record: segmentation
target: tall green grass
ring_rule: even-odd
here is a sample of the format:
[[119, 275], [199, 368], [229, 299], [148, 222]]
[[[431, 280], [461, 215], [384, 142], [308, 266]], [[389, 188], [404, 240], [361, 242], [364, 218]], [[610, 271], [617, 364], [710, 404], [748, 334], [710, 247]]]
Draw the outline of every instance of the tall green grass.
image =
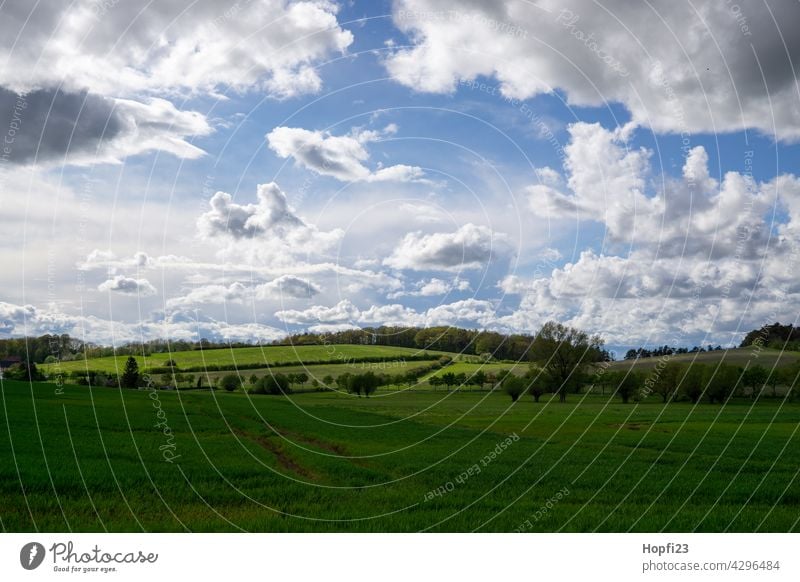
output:
[[[4, 382], [0, 410], [0, 526], [6, 531], [512, 531], [529, 519], [533, 531], [797, 531], [800, 503], [799, 404], [774, 400], [718, 406], [675, 403], [664, 406], [651, 399], [639, 405], [624, 405], [595, 396], [571, 396], [567, 404], [522, 400], [511, 407], [509, 398], [497, 393], [380, 392], [370, 399], [332, 393], [302, 394], [288, 398], [212, 392], [176, 393], [65, 386], [61, 395], [55, 385]], [[480, 462], [513, 433], [520, 437], [482, 467]], [[566, 488], [570, 493], [542, 513], [549, 499]], [[482, 470], [459, 480], [476, 463]], [[172, 463], [165, 461], [164, 449], [177, 456]], [[444, 495], [430, 495], [444, 486]]]

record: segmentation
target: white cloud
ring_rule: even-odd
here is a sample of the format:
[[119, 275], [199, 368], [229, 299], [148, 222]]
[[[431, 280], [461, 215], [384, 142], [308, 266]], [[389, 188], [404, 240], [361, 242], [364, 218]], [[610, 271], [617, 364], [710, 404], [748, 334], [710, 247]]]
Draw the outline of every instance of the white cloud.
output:
[[353, 41], [352, 34], [338, 25], [336, 3], [323, 1], [254, 0], [226, 7], [212, 0], [201, 0], [188, 4], [181, 0], [106, 2], [98, 0], [56, 0], [39, 4], [13, 0], [1, 4], [0, 22], [0, 111], [10, 119], [17, 109], [18, 93], [26, 93], [16, 144], [8, 160], [18, 164], [55, 162], [75, 164], [117, 163], [130, 156], [155, 150], [192, 160], [205, 153], [191, 142], [189, 138], [209, 135], [213, 129], [201, 112], [180, 110], [170, 101], [208, 94], [223, 99], [225, 90], [241, 93], [258, 90], [280, 99], [319, 91], [322, 83], [315, 65], [337, 54], [342, 54]]
[[118, 275], [105, 281], [98, 285], [98, 290], [104, 292], [112, 292], [129, 295], [146, 296], [150, 296], [155, 294], [156, 290], [148, 280], [143, 278], [139, 279]]
[[[669, 340], [682, 346], [714, 337], [714, 344], [736, 340], [736, 334], [780, 319], [782, 313], [793, 313], [800, 305], [800, 288], [794, 276], [800, 256], [800, 204], [800, 179], [786, 174], [766, 183], [756, 183], [748, 174], [728, 172], [718, 180], [710, 176], [707, 153], [701, 146], [689, 149], [679, 178], [664, 176], [651, 180], [650, 151], [629, 149], [625, 132], [605, 130], [597, 124], [576, 124], [570, 127], [571, 140], [566, 149], [567, 181], [564, 190], [528, 189], [528, 194], [537, 200], [531, 207], [554, 218], [600, 222], [606, 229], [603, 252], [586, 249], [573, 261], [558, 267], [551, 256], [536, 277], [509, 276], [498, 284], [506, 292], [522, 295], [517, 311], [499, 319], [497, 324], [512, 329], [534, 329], [550, 318], [604, 333], [609, 341], [627, 344]], [[785, 214], [774, 212], [783, 206]]]
[[472, 81], [482, 76], [495, 78], [504, 97], [524, 99], [561, 89], [572, 106], [605, 106], [609, 102], [622, 102], [631, 112], [634, 122], [662, 132], [722, 132], [754, 128], [790, 141], [800, 139], [800, 120], [793, 63], [800, 57], [800, 39], [792, 28], [800, 17], [800, 7], [795, 3], [774, 3], [757, 10], [741, 7], [747, 29], [743, 29], [731, 4], [725, 2], [697, 5], [681, 2], [659, 5], [612, 0], [601, 4], [569, 0], [546, 0], [539, 3], [438, 0], [399, 0], [393, 3], [394, 23], [411, 38], [412, 46], [397, 49], [386, 58], [386, 67], [394, 79], [415, 90], [440, 93], [454, 92], [461, 81]]
[[184, 295], [172, 298], [167, 301], [167, 308], [177, 308], [192, 307], [203, 304], [211, 304], [242, 303], [246, 298], [249, 291], [247, 287], [239, 282], [234, 282], [228, 285], [211, 284], [195, 288]]
[[[748, 242], [746, 251], [752, 254], [759, 243], [765, 214], [775, 198], [754, 183], [749, 176], [733, 172], [726, 173], [720, 184], [709, 176], [707, 153], [702, 146], [691, 148], [684, 163], [682, 177], [678, 179], [662, 176], [659, 191], [652, 187], [650, 160], [652, 152], [643, 148], [633, 149], [628, 147], [627, 137], [622, 130], [608, 130], [599, 125], [580, 122], [569, 126], [570, 142], [565, 148], [568, 176], [566, 189], [558, 190], [541, 184], [526, 188], [530, 208], [539, 216], [598, 221], [604, 223], [610, 240], [630, 244], [658, 244], [661, 255], [678, 253], [682, 255], [712, 252], [719, 257], [734, 250], [737, 244], [737, 232], [744, 227], [757, 237]], [[712, 250], [709, 239], [716, 241]]]
[[16, 91], [59, 85], [68, 91], [84, 90], [109, 95], [152, 93], [214, 93], [222, 86], [242, 92], [258, 87], [282, 98], [318, 90], [321, 82], [313, 64], [346, 50], [353, 40], [352, 34], [338, 26], [336, 3], [323, 1], [260, 0], [236, 3], [236, 10], [212, 0], [201, 0], [188, 4], [179, 0], [109, 2], [60, 0], [38, 6], [16, 0], [4, 4], [0, 33], [0, 58], [5, 64], [0, 83]]
[[374, 305], [363, 311], [357, 308], [351, 301], [344, 299], [332, 307], [314, 306], [304, 310], [286, 310], [277, 312], [276, 317], [286, 323], [308, 325], [343, 324], [353, 325], [360, 323], [367, 325], [394, 325], [417, 326], [452, 325], [456, 326], [481, 327], [491, 326], [496, 319], [494, 305], [489, 301], [473, 299], [467, 299], [437, 306], [421, 312], [400, 304]]
[[554, 169], [547, 166], [543, 166], [534, 170], [537, 177], [543, 185], [558, 186], [562, 180], [561, 175]]
[[123, 258], [118, 258], [112, 250], [93, 249], [87, 256], [85, 260], [78, 262], [76, 266], [79, 270], [88, 271], [98, 269], [106, 269], [110, 271], [129, 268], [144, 269], [155, 266], [157, 259], [150, 258], [145, 252], [137, 251], [131, 256]]
[[99, 163], [120, 163], [125, 157], [152, 151], [168, 152], [182, 158], [193, 159], [203, 155], [204, 151], [188, 142], [189, 137], [209, 135], [212, 130], [204, 116], [196, 112], [178, 110], [170, 101], [148, 96], [139, 101], [101, 96], [85, 92], [68, 93], [60, 88], [38, 89], [22, 96], [2, 87], [0, 78], [0, 110], [13, 124], [13, 135], [6, 136], [7, 158], [11, 163], [45, 165], [69, 163], [79, 165]]
[[363, 164], [370, 158], [365, 145], [393, 134], [397, 131], [397, 126], [389, 125], [382, 132], [354, 128], [350, 135], [336, 136], [324, 132], [288, 127], [276, 127], [266, 137], [270, 148], [281, 158], [292, 158], [301, 166], [322, 175], [331, 176], [342, 181], [356, 181], [377, 182], [392, 181], [399, 182], [422, 181], [424, 176], [421, 168], [404, 165], [397, 165], [371, 170]]
[[307, 279], [300, 278], [292, 275], [283, 275], [270, 282], [260, 285], [256, 288], [257, 298], [261, 299], [266, 298], [281, 297], [285, 296], [293, 298], [309, 298], [319, 294], [321, 290], [319, 286]]
[[469, 281], [457, 277], [450, 281], [446, 281], [442, 279], [434, 278], [417, 281], [414, 285], [414, 289], [409, 291], [400, 291], [387, 295], [390, 299], [404, 296], [413, 297], [428, 297], [444, 295], [448, 293], [457, 291], [461, 292], [471, 290]]
[[110, 320], [95, 316], [70, 315], [53, 306], [43, 309], [29, 305], [23, 306], [0, 302], [0, 335], [5, 337], [36, 336], [48, 333], [65, 334], [106, 345], [121, 345], [125, 343], [153, 339], [182, 339], [194, 341], [205, 338], [215, 341], [229, 340], [236, 341], [272, 341], [286, 336], [286, 331], [256, 322], [231, 322], [216, 320], [202, 314], [198, 309], [191, 312], [174, 311], [166, 317], [158, 316], [137, 321]]
[[460, 227], [456, 232], [426, 234], [419, 232], [408, 233], [397, 246], [391, 256], [384, 259], [383, 263], [391, 268], [424, 271], [437, 270], [450, 271], [457, 271], [465, 269], [479, 269], [487, 266], [497, 248], [492, 246], [504, 238], [486, 227], [470, 223]]
[[263, 257], [268, 257], [272, 260], [281, 259], [285, 261], [296, 255], [317, 255], [323, 253], [340, 240], [343, 235], [341, 229], [323, 232], [303, 221], [289, 205], [286, 196], [274, 182], [257, 186], [257, 202], [253, 204], [236, 204], [230, 194], [218, 191], [210, 200], [210, 210], [198, 217], [197, 224], [200, 235], [208, 239], [225, 238], [232, 244], [226, 249], [236, 256], [244, 246]]
[[341, 301], [332, 307], [314, 306], [304, 310], [282, 310], [275, 313], [275, 316], [286, 323], [308, 325], [350, 323], [358, 318], [360, 312], [351, 301], [346, 299]]

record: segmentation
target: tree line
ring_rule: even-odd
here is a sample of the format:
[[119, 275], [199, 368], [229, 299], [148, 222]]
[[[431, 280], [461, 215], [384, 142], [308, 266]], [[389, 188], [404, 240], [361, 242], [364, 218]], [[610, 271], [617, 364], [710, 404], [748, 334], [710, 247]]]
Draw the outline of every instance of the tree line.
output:
[[707, 347], [699, 346], [695, 346], [691, 348], [683, 347], [673, 347], [666, 345], [660, 346], [652, 349], [642, 348], [631, 349], [627, 351], [624, 357], [625, 360], [633, 360], [642, 358], [659, 357], [680, 354], [689, 354], [720, 351], [724, 351], [721, 345], [714, 346], [709, 344]]
[[748, 332], [739, 347], [758, 346], [795, 351], [800, 350], [800, 328], [796, 328], [792, 324], [784, 325], [777, 322]]
[[742, 367], [729, 364], [709, 365], [697, 363], [666, 362], [663, 366], [648, 371], [622, 370], [605, 371], [601, 369], [577, 371], [567, 383], [548, 367], [542, 368], [532, 365], [524, 376], [507, 375], [502, 381], [502, 389], [515, 401], [525, 394], [531, 395], [536, 403], [546, 393], [559, 394], [561, 402], [565, 401], [568, 393], [580, 393], [583, 387], [599, 388], [601, 393], [619, 397], [626, 404], [632, 401], [642, 401], [652, 396], [657, 397], [664, 403], [686, 401], [696, 404], [702, 402], [723, 404], [735, 397], [756, 400], [765, 395], [778, 398], [777, 386], [786, 386], [789, 391], [786, 396], [794, 397], [794, 389], [800, 376], [800, 362], [787, 367], [769, 369], [759, 365]]
[[[444, 326], [424, 327], [381, 326], [322, 333], [305, 333], [293, 335], [273, 343], [283, 345], [356, 344], [404, 347], [451, 352], [478, 356], [487, 359], [517, 361], [532, 361], [532, 348], [537, 339], [536, 334], [504, 334], [497, 332]], [[598, 352], [600, 359], [608, 361], [613, 360], [613, 355], [600, 345], [594, 347]]]

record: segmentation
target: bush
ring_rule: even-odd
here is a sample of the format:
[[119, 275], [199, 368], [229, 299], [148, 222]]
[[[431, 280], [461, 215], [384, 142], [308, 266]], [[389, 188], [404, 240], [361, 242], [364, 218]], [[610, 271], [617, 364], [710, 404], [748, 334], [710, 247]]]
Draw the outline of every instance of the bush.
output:
[[268, 374], [260, 378], [254, 388], [250, 390], [251, 393], [256, 394], [267, 394], [276, 395], [285, 394], [290, 392], [289, 381], [285, 375], [279, 373], [277, 374]]
[[524, 378], [509, 374], [504, 379], [502, 385], [503, 390], [512, 398], [512, 402], [516, 402], [526, 389], [526, 382]]
[[235, 391], [241, 384], [240, 380], [238, 376], [233, 374], [229, 374], [222, 377], [219, 384], [219, 387], [229, 392]]
[[35, 363], [25, 361], [12, 365], [5, 373], [7, 379], [26, 381], [36, 381], [43, 380], [44, 376], [37, 368]]

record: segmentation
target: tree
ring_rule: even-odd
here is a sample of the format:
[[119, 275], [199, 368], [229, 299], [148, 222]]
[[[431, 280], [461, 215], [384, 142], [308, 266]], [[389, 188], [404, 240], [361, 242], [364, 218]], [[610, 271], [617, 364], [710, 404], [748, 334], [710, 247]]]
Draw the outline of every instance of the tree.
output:
[[470, 378], [470, 384], [477, 386], [478, 388], [482, 388], [486, 381], [486, 374], [483, 370], [479, 370], [473, 374]]
[[681, 392], [695, 405], [703, 395], [705, 384], [705, 378], [707, 374], [706, 370], [707, 366], [700, 364], [692, 364], [686, 370], [683, 376], [681, 386]]
[[548, 322], [541, 329], [535, 339], [532, 348], [533, 358], [546, 370], [553, 381], [561, 403], [565, 402], [568, 390], [575, 387], [578, 383], [582, 369], [587, 363], [601, 361], [603, 340], [598, 336], [589, 336], [586, 332], [554, 322]]
[[552, 381], [549, 377], [547, 372], [536, 367], [531, 366], [525, 376], [528, 383], [528, 393], [533, 397], [535, 402], [538, 403], [541, 396], [550, 390], [552, 385]]
[[295, 374], [295, 381], [301, 385], [305, 384], [309, 379], [309, 377], [305, 372], [302, 372]]
[[260, 378], [255, 388], [251, 390], [252, 393], [278, 395], [289, 393], [291, 391], [289, 381], [287, 376], [279, 373], [275, 374], [268, 373]]
[[368, 397], [376, 391], [381, 382], [379, 377], [371, 371], [361, 375], [362, 390], [365, 396]]
[[441, 375], [441, 379], [444, 384], [448, 390], [457, 383], [456, 375], [452, 372], [447, 372]]
[[334, 378], [330, 374], [325, 376], [322, 380], [323, 385], [328, 388], [330, 388], [334, 383]]
[[502, 386], [503, 390], [512, 398], [512, 402], [516, 402], [522, 394], [524, 394], [526, 387], [526, 381], [521, 377], [513, 375], [509, 375], [503, 380]]
[[251, 386], [255, 386], [257, 384], [258, 380], [258, 376], [254, 373], [249, 377], [249, 383]]
[[351, 374], [349, 373], [345, 373], [340, 375], [336, 379], [336, 384], [338, 389], [342, 392], [349, 392], [349, 386]]
[[347, 391], [352, 394], [355, 394], [360, 397], [362, 393], [362, 389], [363, 387], [360, 374], [348, 374], [347, 381]]
[[616, 385], [615, 392], [617, 394], [622, 398], [622, 402], [625, 404], [629, 403], [631, 397], [635, 397], [639, 390], [641, 385], [639, 375], [632, 371], [625, 372], [618, 372], [612, 373], [611, 378], [612, 386]]
[[136, 388], [138, 385], [140, 376], [138, 364], [136, 360], [133, 356], [129, 356], [125, 364], [123, 373], [121, 379], [122, 386], [126, 388]]
[[735, 390], [741, 376], [740, 370], [733, 366], [725, 364], [721, 364], [714, 369], [712, 368], [707, 378], [706, 393], [711, 404], [716, 403], [724, 404]]
[[24, 381], [38, 381], [44, 379], [44, 375], [38, 370], [36, 364], [32, 361], [23, 361], [13, 365], [7, 370], [6, 375], [8, 379]]
[[501, 369], [494, 373], [494, 380], [493, 384], [497, 385], [502, 383], [509, 374], [511, 372], [507, 369]]
[[670, 401], [676, 394], [679, 387], [684, 368], [679, 362], [668, 362], [663, 368], [654, 383], [652, 388], [657, 394], [661, 395], [663, 403]]
[[764, 367], [760, 365], [756, 365], [747, 368], [742, 375], [742, 384], [751, 388], [751, 398], [756, 399], [767, 382], [770, 376], [770, 372]]
[[238, 376], [234, 374], [229, 374], [222, 377], [220, 381], [220, 388], [221, 388], [229, 392], [235, 391], [240, 385], [240, 381]]

